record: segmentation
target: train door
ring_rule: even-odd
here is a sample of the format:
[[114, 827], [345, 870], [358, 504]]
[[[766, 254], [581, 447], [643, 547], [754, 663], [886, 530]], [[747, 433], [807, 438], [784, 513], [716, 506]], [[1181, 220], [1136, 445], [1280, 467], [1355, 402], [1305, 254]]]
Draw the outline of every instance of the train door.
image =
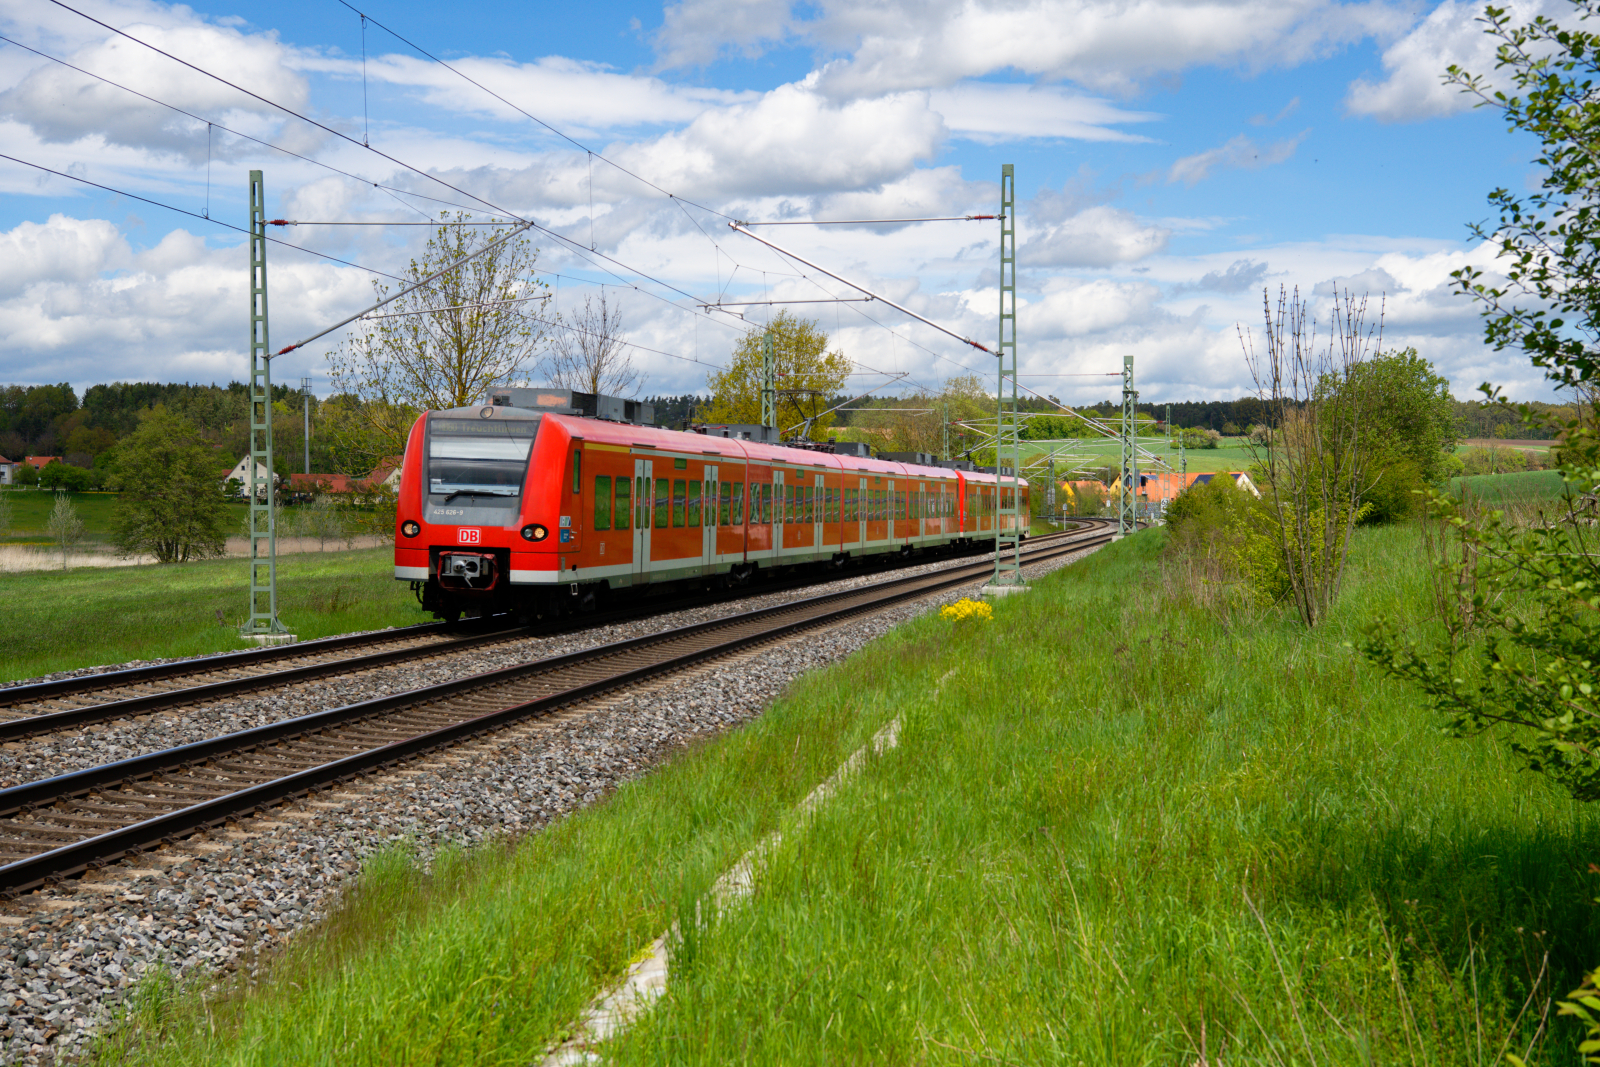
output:
[[713, 464], [704, 467], [704, 475], [702, 515], [702, 574], [714, 573], [717, 548], [717, 525], [718, 517], [717, 508], [719, 493], [719, 468]]
[[824, 533], [824, 523], [826, 512], [826, 492], [824, 475], [820, 473], [814, 473], [810, 479], [814, 483], [812, 512], [813, 518], [813, 557], [820, 558], [824, 553], [825, 548]]
[[892, 479], [886, 479], [885, 498], [886, 534], [887, 540], [892, 544], [896, 538], [896, 482]]
[[858, 483], [855, 511], [858, 525], [858, 541], [861, 546], [865, 546], [867, 537], [868, 499], [867, 478], [861, 477]]
[[785, 483], [783, 470], [773, 470], [772, 475], [772, 487], [773, 501], [771, 531], [771, 539], [774, 563], [777, 563], [784, 547], [783, 529], [786, 517], [785, 510], [784, 491]]
[[649, 581], [648, 568], [650, 556], [651, 510], [653, 464], [650, 459], [636, 459], [634, 467], [634, 517], [632, 539], [633, 585], [643, 585]]

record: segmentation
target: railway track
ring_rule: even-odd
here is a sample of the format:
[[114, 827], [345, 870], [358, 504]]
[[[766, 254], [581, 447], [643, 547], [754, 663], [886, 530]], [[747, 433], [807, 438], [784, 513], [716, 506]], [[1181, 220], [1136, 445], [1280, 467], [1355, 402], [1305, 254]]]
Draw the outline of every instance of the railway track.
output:
[[[444, 657], [552, 632], [594, 628], [660, 613], [664, 605], [647, 600], [630, 607], [579, 617], [576, 625], [505, 628], [487, 620], [488, 632], [462, 633], [438, 622], [394, 630], [322, 639], [303, 643], [0, 688], [0, 743], [19, 741], [84, 725], [206, 703], [264, 689], [380, 668], [391, 664]], [[704, 606], [746, 596], [776, 593], [836, 579], [834, 574], [784, 579], [734, 593], [721, 592], [674, 600], [672, 610]], [[1068, 531], [1033, 540], [1043, 545], [1074, 532]]]
[[[588, 698], [887, 606], [965, 585], [986, 576], [993, 564], [983, 561], [770, 607], [601, 647], [549, 658], [279, 722], [0, 791], [0, 895], [8, 896], [134, 855], [144, 850], [390, 766]], [[1106, 543], [1114, 533], [1102, 528], [1029, 545], [1023, 562], [1033, 564]]]

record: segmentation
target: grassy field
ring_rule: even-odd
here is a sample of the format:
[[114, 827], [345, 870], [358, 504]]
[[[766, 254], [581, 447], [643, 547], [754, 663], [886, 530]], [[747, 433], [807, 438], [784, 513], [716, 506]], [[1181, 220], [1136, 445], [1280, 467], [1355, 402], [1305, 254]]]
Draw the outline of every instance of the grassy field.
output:
[[1537, 471], [1533, 472], [1517, 472], [1494, 475], [1480, 475], [1450, 479], [1450, 490], [1453, 495], [1467, 493], [1491, 505], [1557, 499], [1563, 494], [1564, 483], [1559, 471]]
[[[134, 566], [0, 574], [0, 630], [7, 638], [0, 650], [0, 680], [11, 680], [93, 665], [244, 649], [234, 629], [247, 615], [248, 561], [241, 559], [222, 559], [167, 566]], [[394, 580], [392, 548], [280, 556], [278, 564], [279, 618], [303, 639], [428, 621], [405, 584]]]
[[[1219, 449], [1188, 450], [1185, 453], [1189, 473], [1208, 473], [1247, 469], [1253, 461], [1253, 457], [1243, 438], [1224, 438]], [[1085, 439], [1070, 453], [1075, 457], [1087, 457], [1084, 464], [1117, 466], [1119, 459], [1118, 442], [1110, 439]], [[1176, 449], [1168, 450], [1164, 438], [1142, 439], [1139, 445], [1169, 463], [1175, 471], [1179, 468], [1179, 456]], [[1033, 456], [1048, 454], [1046, 450], [1023, 440], [1021, 444], [1024, 464]]]
[[[1223, 618], [1198, 608], [1161, 569], [1162, 531], [1145, 531], [996, 605], [992, 624], [922, 618], [799, 686], [762, 718], [518, 845], [445, 856], [425, 875], [399, 852], [375, 859], [340, 913], [278, 961], [255, 991], [183, 997], [150, 982], [137, 1023], [149, 1041], [108, 1043], [101, 1064], [528, 1064], [637, 953], [676, 920], [683, 931], [666, 1000], [607, 1052], [607, 1063], [1492, 1064], [1512, 1050], [1540, 1064], [1575, 1063], [1576, 1030], [1546, 1004], [1600, 959], [1593, 860], [1600, 858], [1600, 816], [1517, 768], [1498, 739], [1445, 740], [1435, 716], [1345, 645], [1378, 613], [1418, 630], [1432, 625], [1413, 529], [1360, 530], [1339, 611], [1313, 634], [1284, 617]], [[714, 880], [873, 733], [896, 715], [903, 721], [900, 748], [874, 761], [772, 855], [751, 900], [717, 917], [696, 907]]]
[[[8, 535], [0, 538], [0, 544], [48, 544], [50, 539], [46, 524], [54, 506], [55, 494], [45, 490], [3, 490], [5, 500], [10, 503], [12, 511], [12, 527]], [[86, 542], [106, 544], [110, 541], [113, 514], [120, 494], [108, 492], [68, 493], [80, 520], [84, 521]], [[229, 503], [226, 528], [230, 534], [240, 529], [249, 507], [242, 503]]]

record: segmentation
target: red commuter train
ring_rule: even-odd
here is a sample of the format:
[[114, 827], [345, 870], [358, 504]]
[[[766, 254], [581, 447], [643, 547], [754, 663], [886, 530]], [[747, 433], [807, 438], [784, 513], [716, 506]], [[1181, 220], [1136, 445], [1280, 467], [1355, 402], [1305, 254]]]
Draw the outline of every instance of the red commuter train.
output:
[[[858, 558], [958, 546], [994, 536], [999, 488], [994, 474], [763, 442], [761, 427], [715, 427], [682, 433], [648, 425], [649, 408], [631, 401], [554, 389], [499, 390], [486, 405], [424, 413], [409, 432], [398, 499], [394, 576], [412, 582], [425, 609], [446, 620], [511, 611], [529, 620], [591, 609], [608, 594], [662, 592], [713, 582], [744, 583], [756, 575], [821, 563], [839, 566]], [[1024, 481], [1018, 526], [1027, 534], [1028, 490]]]

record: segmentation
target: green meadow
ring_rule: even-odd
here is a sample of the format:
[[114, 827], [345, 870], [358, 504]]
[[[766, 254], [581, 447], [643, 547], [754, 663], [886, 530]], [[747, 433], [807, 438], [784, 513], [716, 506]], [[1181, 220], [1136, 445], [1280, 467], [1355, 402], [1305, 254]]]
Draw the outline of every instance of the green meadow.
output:
[[[1162, 558], [1163, 531], [1145, 530], [996, 604], [992, 622], [920, 617], [836, 667], [804, 677], [761, 718], [621, 788], [607, 800], [516, 843], [439, 856], [428, 868], [401, 850], [377, 855], [333, 916], [268, 965], [258, 985], [184, 990], [152, 978], [95, 1056], [99, 1064], [530, 1064], [659, 933], [677, 924], [668, 993], [633, 1029], [603, 1049], [606, 1063], [1407, 1064], [1576, 1063], [1577, 1029], [1552, 1007], [1599, 959], [1600, 815], [1519, 768], [1500, 737], [1449, 739], [1415, 693], [1379, 673], [1349, 646], [1379, 614], [1418, 634], [1435, 625], [1414, 528], [1360, 529], [1337, 613], [1312, 633], [1283, 613], [1217, 614], [1201, 606]], [[899, 746], [871, 759], [805, 824], [793, 819], [796, 803], [893, 719], [900, 720]], [[775, 828], [786, 837], [759, 868], [753, 896], [718, 913], [706, 897], [714, 880]]]
[[[101, 664], [242, 650], [251, 646], [240, 641], [235, 628], [248, 616], [249, 561], [238, 557], [186, 563], [0, 573], [0, 631], [8, 636], [0, 651], [0, 682]], [[277, 565], [279, 618], [302, 639], [432, 621], [421, 610], [407, 584], [393, 578], [393, 549], [387, 548], [280, 555]]]

